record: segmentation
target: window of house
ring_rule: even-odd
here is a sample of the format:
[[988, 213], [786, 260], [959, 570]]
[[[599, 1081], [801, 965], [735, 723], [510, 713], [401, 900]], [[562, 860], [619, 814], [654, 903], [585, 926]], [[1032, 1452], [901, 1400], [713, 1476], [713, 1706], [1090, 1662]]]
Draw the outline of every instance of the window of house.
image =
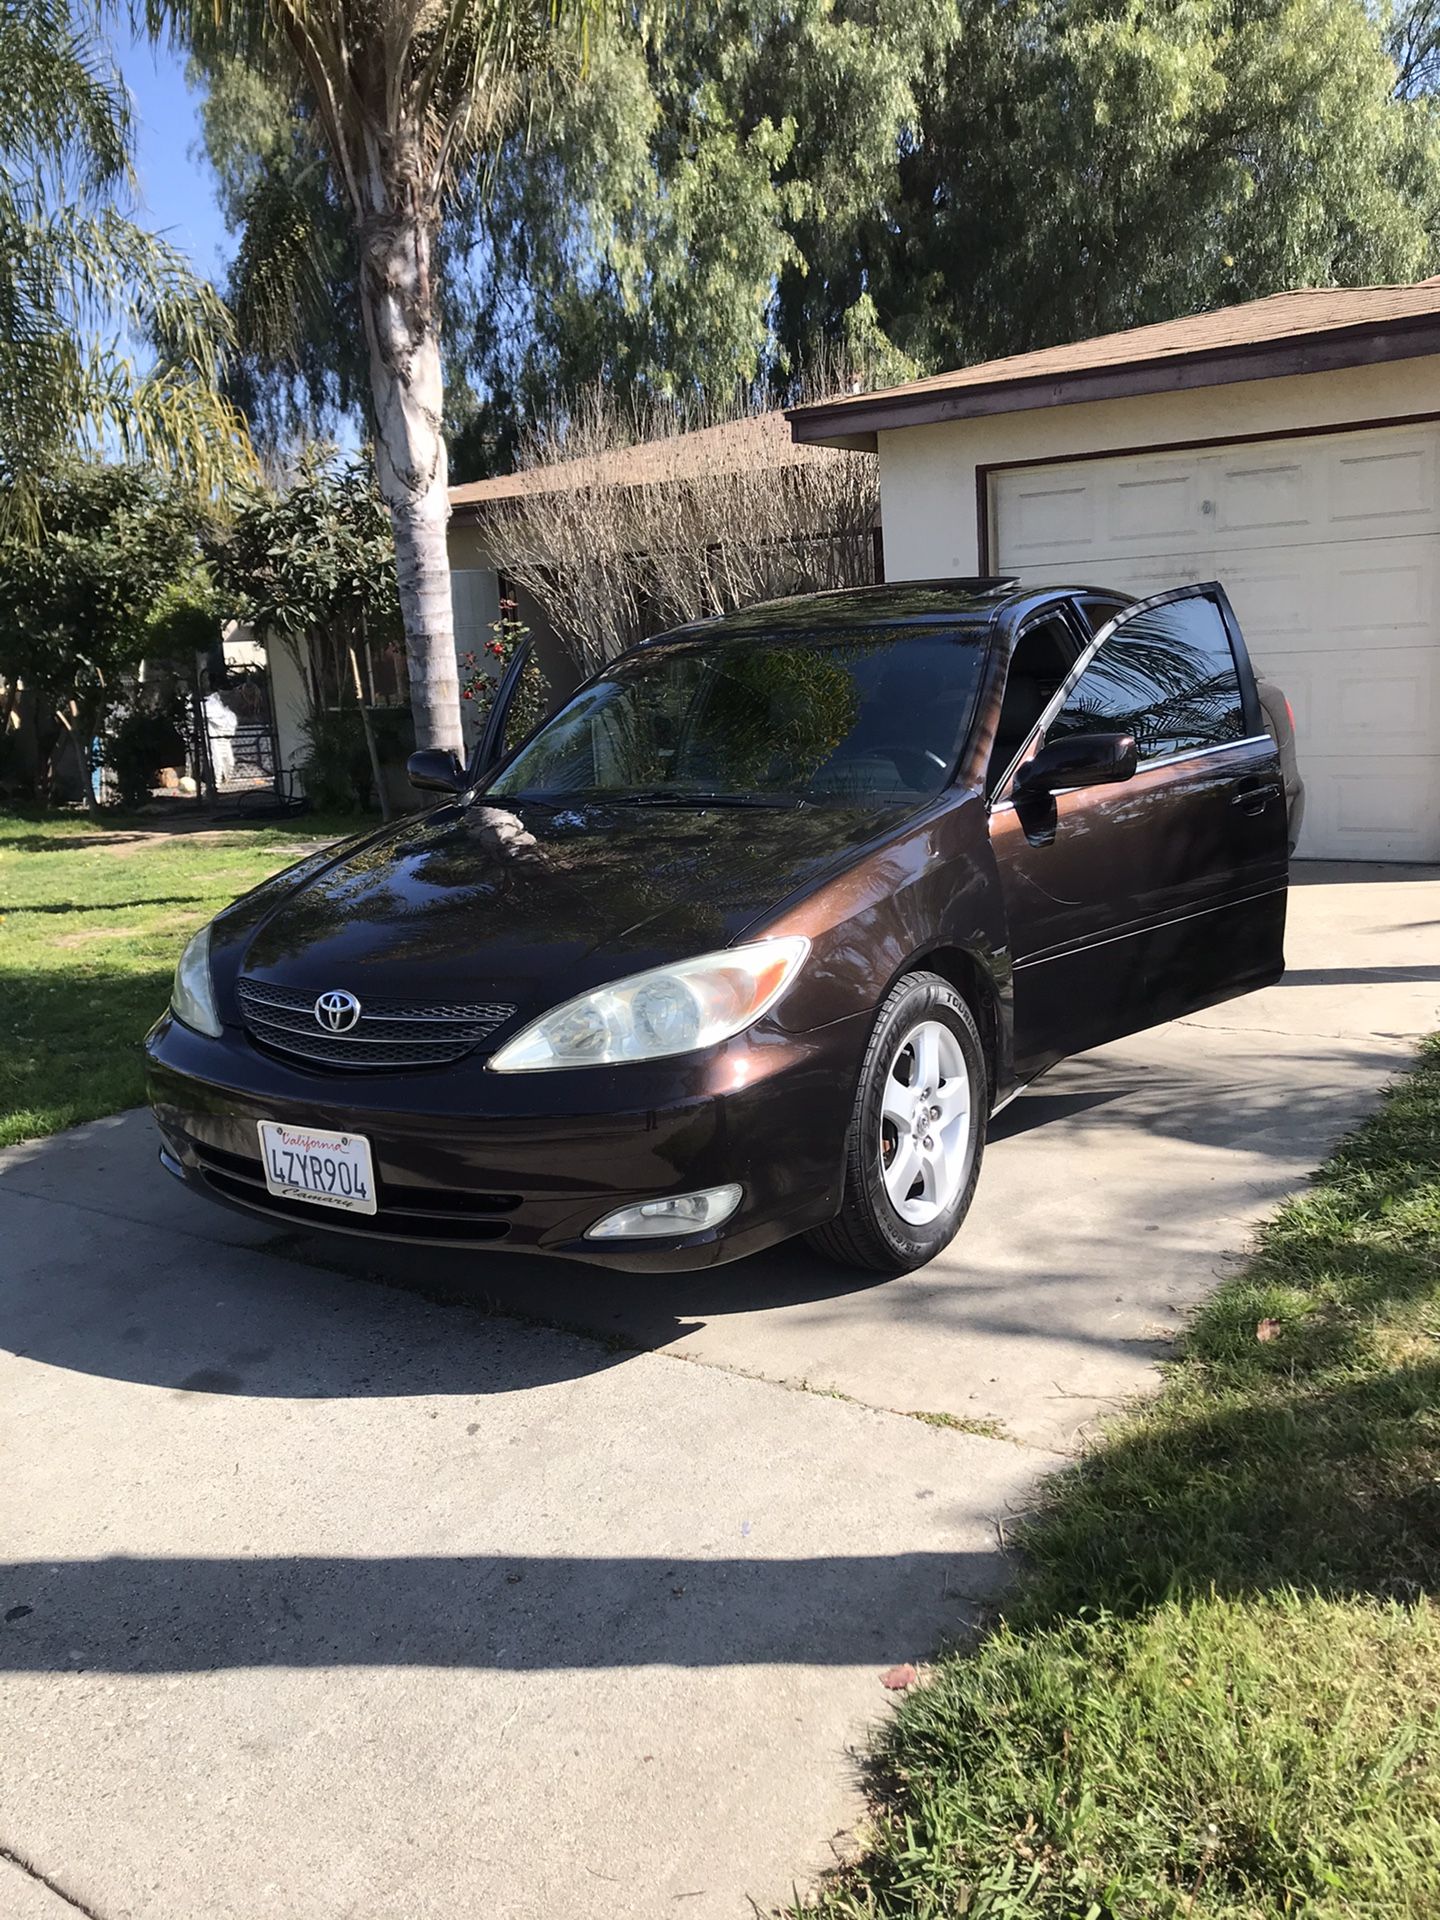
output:
[[358, 673], [358, 702], [370, 707], [405, 706], [410, 699], [403, 641], [381, 643], [365, 637], [352, 640], [346, 635], [319, 634], [311, 637], [310, 664], [317, 705], [324, 709], [354, 708], [357, 703], [357, 677]]
[[1086, 668], [1046, 733], [1047, 740], [1094, 732], [1126, 732], [1135, 735], [1141, 761], [1219, 746], [1246, 736], [1240, 684], [1224, 621], [1215, 602], [1199, 596], [1160, 605], [1128, 618]]

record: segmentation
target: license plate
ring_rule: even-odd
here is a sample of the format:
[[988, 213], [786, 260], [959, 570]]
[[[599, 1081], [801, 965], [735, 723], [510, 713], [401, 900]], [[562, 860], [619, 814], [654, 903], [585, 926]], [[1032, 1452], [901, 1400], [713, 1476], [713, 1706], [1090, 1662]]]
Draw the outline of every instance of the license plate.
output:
[[371, 1215], [376, 1212], [375, 1186], [369, 1142], [362, 1136], [271, 1122], [258, 1122], [261, 1151], [268, 1191], [275, 1196]]

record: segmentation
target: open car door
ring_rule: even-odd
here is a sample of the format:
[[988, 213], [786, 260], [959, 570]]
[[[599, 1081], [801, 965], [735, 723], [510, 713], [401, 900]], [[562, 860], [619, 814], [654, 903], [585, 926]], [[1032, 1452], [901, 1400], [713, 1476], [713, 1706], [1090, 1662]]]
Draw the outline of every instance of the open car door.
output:
[[[1167, 592], [1127, 608], [1100, 630], [1042, 712], [1015, 764], [993, 792], [990, 831], [1009, 923], [1014, 979], [1015, 1058], [1018, 1077], [1026, 1080], [1064, 1056], [1273, 982], [1281, 976], [1288, 873], [1286, 814], [1277, 750], [1265, 726], [1243, 637], [1221, 586], [1211, 583]], [[1091, 784], [1065, 786], [1065, 755], [1083, 761], [1082, 738], [1135, 739], [1134, 770], [1092, 755]], [[1075, 747], [1048, 754], [1055, 779], [1028, 780], [1048, 750], [1069, 739]]]

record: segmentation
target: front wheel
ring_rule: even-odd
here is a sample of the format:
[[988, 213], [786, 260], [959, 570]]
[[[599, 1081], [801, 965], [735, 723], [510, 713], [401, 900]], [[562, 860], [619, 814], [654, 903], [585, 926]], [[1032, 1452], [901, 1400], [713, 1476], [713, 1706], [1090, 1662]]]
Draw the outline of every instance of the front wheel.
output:
[[983, 1050], [973, 1016], [961, 996], [938, 975], [918, 971], [899, 980], [882, 1006], [862, 1065], [848, 1138], [844, 1196], [839, 1216], [807, 1237], [816, 1251], [849, 1265], [893, 1274], [913, 1270], [937, 1256], [954, 1236], [969, 1209], [980, 1171], [989, 1101]]

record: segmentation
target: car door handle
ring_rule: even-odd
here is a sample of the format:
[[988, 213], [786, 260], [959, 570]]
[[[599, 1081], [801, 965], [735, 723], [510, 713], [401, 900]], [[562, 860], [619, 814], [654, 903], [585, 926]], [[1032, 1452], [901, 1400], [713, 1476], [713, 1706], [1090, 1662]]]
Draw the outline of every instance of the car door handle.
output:
[[1232, 797], [1231, 804], [1241, 808], [1248, 814], [1257, 815], [1264, 811], [1272, 797], [1277, 796], [1281, 790], [1274, 782], [1254, 780], [1245, 782]]

